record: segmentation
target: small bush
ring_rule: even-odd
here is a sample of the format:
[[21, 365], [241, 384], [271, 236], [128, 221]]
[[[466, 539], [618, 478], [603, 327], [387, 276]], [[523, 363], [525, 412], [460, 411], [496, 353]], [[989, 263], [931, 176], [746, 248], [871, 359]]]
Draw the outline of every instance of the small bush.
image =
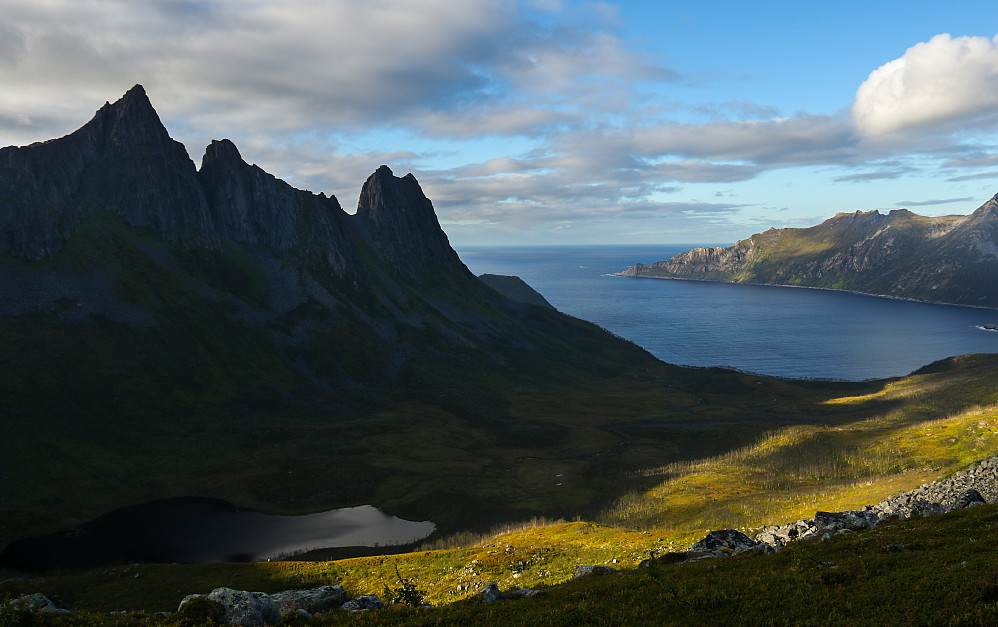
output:
[[404, 604], [410, 607], [418, 607], [424, 602], [425, 592], [417, 587], [413, 578], [407, 579], [402, 577], [396, 563], [395, 568], [399, 587], [390, 587], [386, 585], [384, 589], [384, 595], [389, 603], [394, 604]]
[[0, 605], [0, 627], [26, 627], [37, 624], [37, 609], [30, 604], [17, 599], [8, 599]]

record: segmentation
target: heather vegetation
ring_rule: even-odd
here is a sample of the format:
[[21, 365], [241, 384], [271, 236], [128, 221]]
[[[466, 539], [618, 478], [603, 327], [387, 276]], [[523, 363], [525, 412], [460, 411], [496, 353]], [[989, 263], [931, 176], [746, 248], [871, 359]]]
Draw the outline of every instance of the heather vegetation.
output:
[[864, 419], [832, 426], [818, 424], [789, 426], [767, 435], [754, 444], [706, 459], [674, 463], [640, 473], [659, 482], [651, 488], [624, 496], [602, 517], [606, 522], [634, 527], [707, 528], [757, 527], [777, 521], [788, 521], [811, 515], [817, 509], [840, 511], [874, 503], [895, 492], [911, 489], [941, 475], [950, 474], [998, 451], [998, 394], [991, 385], [992, 369], [989, 358], [967, 356], [950, 360], [955, 369], [929, 368], [901, 380], [885, 383], [879, 391], [870, 394], [833, 398], [823, 402], [831, 407], [858, 407], [871, 404], [891, 408]]
[[[537, 520], [494, 528], [491, 532], [452, 534], [414, 552], [325, 562], [276, 562], [259, 564], [135, 565], [4, 581], [0, 592], [11, 596], [40, 590], [77, 610], [77, 617], [45, 618], [51, 624], [83, 624], [96, 619], [113, 625], [172, 623], [147, 613], [173, 610], [184, 595], [224, 586], [268, 592], [338, 583], [354, 594], [393, 592], [399, 602], [392, 608], [364, 616], [323, 615], [316, 624], [464, 624], [526, 621], [541, 624], [584, 624], [725, 622], [735, 615], [745, 623], [842, 622], [935, 622], [988, 623], [998, 613], [998, 578], [993, 545], [982, 541], [998, 527], [994, 506], [889, 524], [825, 542], [806, 542], [773, 556], [749, 555], [692, 564], [659, 563], [652, 569], [634, 569], [642, 559], [684, 549], [710, 529], [780, 523], [826, 511], [856, 508], [956, 471], [998, 452], [996, 393], [988, 383], [998, 365], [992, 357], [968, 356], [937, 364], [905, 378], [863, 386], [844, 386], [820, 403], [827, 412], [819, 422], [786, 426], [758, 436], [755, 444], [696, 459], [649, 467], [615, 478], [648, 486], [621, 498], [598, 516], [602, 523]], [[504, 590], [516, 586], [543, 589], [542, 597], [484, 607], [476, 594], [490, 580]], [[574, 581], [573, 575], [578, 564], [607, 564], [621, 570], [610, 577]], [[438, 607], [418, 610], [407, 608], [418, 597]], [[148, 612], [110, 617], [111, 609]], [[855, 413], [867, 404], [876, 409], [872, 416]]]

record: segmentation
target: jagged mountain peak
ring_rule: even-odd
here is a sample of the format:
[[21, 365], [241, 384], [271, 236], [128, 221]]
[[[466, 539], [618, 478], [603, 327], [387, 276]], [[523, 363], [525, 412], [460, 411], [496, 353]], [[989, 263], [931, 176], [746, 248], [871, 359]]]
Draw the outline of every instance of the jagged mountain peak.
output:
[[94, 117], [86, 126], [96, 126], [110, 142], [123, 144], [172, 141], [168, 132], [142, 86], [138, 83], [114, 103], [107, 103], [98, 110]]
[[109, 103], [105, 103], [105, 107], [109, 106], [124, 109], [143, 109], [154, 112], [154, 108], [143, 85], [139, 84], [135, 84], [132, 88], [125, 92], [121, 98], [113, 104]]
[[434, 227], [439, 228], [435, 213], [429, 200], [423, 193], [415, 176], [410, 173], [403, 177], [396, 177], [388, 165], [381, 165], [366, 181], [361, 192], [357, 213], [369, 222], [380, 227], [387, 226], [400, 220], [408, 221], [412, 225], [421, 226], [430, 222]]
[[[355, 218], [371, 236], [372, 242], [384, 258], [395, 265], [396, 272], [409, 275], [420, 275], [439, 266], [449, 267], [465, 278], [474, 278], [455, 253], [439, 223], [431, 201], [424, 194], [415, 176], [410, 173], [403, 177], [396, 177], [388, 166], [382, 164], [367, 180], [362, 189]], [[406, 267], [398, 264], [406, 260], [419, 261], [419, 266]]]
[[65, 137], [23, 147], [11, 147], [0, 150], [0, 245], [0, 252], [32, 260], [50, 256], [62, 248], [86, 214], [98, 209], [116, 214], [131, 226], [148, 228], [188, 245], [218, 248], [218, 240], [210, 221], [205, 197], [196, 179], [196, 170], [182, 144], [171, 139], [141, 85], [136, 85], [115, 103], [106, 104], [81, 128]]
[[998, 219], [998, 194], [997, 194], [986, 202], [974, 212], [971, 216], [980, 218], [987, 217]]
[[343, 278], [363, 275], [359, 260], [362, 247], [372, 247], [392, 272], [407, 280], [430, 278], [463, 283], [474, 278], [450, 246], [431, 204], [412, 173], [397, 178], [388, 166], [380, 166], [365, 183], [355, 216], [347, 216], [335, 197], [299, 190], [254, 165], [246, 164], [234, 143], [227, 139], [214, 140], [207, 146], [198, 170], [183, 145], [171, 138], [140, 83], [116, 101], [102, 106], [90, 121], [68, 136], [21, 148], [0, 149], [0, 253], [36, 261], [61, 250], [86, 216], [100, 210], [115, 214], [130, 226], [145, 228], [190, 247], [220, 250], [223, 241], [262, 246], [305, 263], [314, 270]]
[[241, 155], [235, 144], [230, 139], [223, 139], [219, 140], [212, 140], [210, 144], [206, 147], [205, 153], [202, 159], [202, 169], [205, 163], [215, 161], [242, 161]]
[[144, 100], [149, 103], [149, 101], [147, 94], [143, 85], [138, 83], [137, 83], [125, 93], [121, 100]]

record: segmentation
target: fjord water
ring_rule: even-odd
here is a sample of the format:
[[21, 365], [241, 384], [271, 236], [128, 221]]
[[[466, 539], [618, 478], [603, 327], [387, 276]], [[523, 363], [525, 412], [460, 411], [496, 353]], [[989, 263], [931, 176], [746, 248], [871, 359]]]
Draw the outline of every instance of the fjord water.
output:
[[730, 367], [749, 372], [783, 377], [860, 380], [904, 375], [938, 359], [965, 353], [998, 352], [998, 333], [977, 328], [985, 324], [998, 324], [998, 310], [905, 301], [836, 291], [675, 280], [636, 279], [611, 275], [637, 263], [652, 264], [694, 247], [667, 245], [655, 246], [487, 247], [461, 248], [457, 251], [472, 272], [520, 276], [560, 311], [597, 324], [626, 339], [631, 340], [666, 362], [682, 365]]

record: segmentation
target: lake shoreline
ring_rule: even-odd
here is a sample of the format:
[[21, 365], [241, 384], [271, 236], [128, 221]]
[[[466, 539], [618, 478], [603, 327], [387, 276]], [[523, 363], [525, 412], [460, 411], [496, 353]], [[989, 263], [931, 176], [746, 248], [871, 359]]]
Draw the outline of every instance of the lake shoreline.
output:
[[760, 287], [775, 287], [804, 289], [846, 293], [900, 301], [913, 302], [926, 304], [973, 308], [994, 311], [998, 311], [998, 307], [993, 307], [960, 303], [954, 303], [883, 294], [879, 294], [848, 289], [813, 286], [767, 283], [762, 283], [735, 281], [727, 281], [712, 279], [702, 279], [682, 277], [650, 276], [636, 276], [628, 275], [622, 272], [608, 274], [611, 276], [634, 279], [651, 279], [714, 283], [733, 285], [748, 285]]

